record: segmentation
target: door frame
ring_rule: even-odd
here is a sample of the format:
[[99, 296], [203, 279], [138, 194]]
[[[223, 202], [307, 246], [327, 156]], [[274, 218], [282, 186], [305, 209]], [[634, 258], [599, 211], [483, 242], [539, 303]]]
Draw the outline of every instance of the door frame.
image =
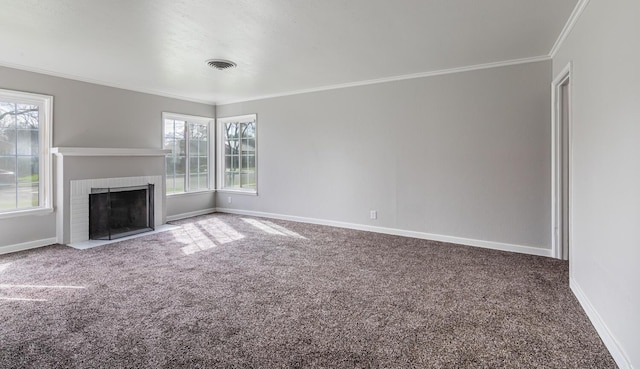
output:
[[[552, 82], [552, 123], [551, 127], [552, 149], [551, 156], [552, 160], [551, 167], [552, 190], [551, 245], [552, 257], [559, 259], [567, 259], [571, 260], [572, 248], [568, 248], [569, 252], [568, 255], [563, 255], [562, 238], [563, 233], [562, 224], [562, 208], [563, 204], [562, 197], [562, 182], [563, 172], [562, 157], [563, 141], [568, 145], [568, 179], [569, 183], [568, 190], [568, 209], [569, 213], [568, 224], [569, 245], [571, 245], [572, 235], [572, 223], [573, 216], [571, 196], [573, 192], [573, 164], [573, 157], [572, 138], [573, 134], [572, 113], [572, 71], [573, 67], [572, 62], [569, 62]], [[568, 136], [565, 141], [562, 136], [563, 110], [562, 87], [566, 85], [568, 89], [567, 94], [567, 114]]]

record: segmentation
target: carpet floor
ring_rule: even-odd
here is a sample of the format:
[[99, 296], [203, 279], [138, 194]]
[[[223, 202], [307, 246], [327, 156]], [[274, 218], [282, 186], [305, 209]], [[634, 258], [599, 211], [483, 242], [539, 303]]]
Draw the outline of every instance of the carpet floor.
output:
[[0, 368], [613, 368], [617, 367], [568, 286], [568, 263], [554, 259], [308, 224], [214, 213], [175, 222], [177, 229], [86, 250], [57, 245], [0, 256]]

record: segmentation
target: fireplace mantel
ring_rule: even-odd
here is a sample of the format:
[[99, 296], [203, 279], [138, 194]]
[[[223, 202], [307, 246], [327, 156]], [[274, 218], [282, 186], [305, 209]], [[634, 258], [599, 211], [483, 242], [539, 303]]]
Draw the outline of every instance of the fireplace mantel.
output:
[[[109, 148], [87, 147], [53, 147], [50, 152], [56, 157], [55, 176], [57, 230], [57, 242], [61, 244], [69, 244], [73, 242], [81, 242], [88, 239], [88, 194], [91, 190], [81, 189], [87, 193], [76, 198], [78, 194], [74, 189], [73, 183], [87, 181], [92, 187], [116, 187], [155, 184], [155, 225], [164, 225], [164, 175], [165, 155], [172, 153], [171, 149], [141, 148]], [[85, 209], [86, 214], [76, 214], [76, 209]]]
[[54, 154], [61, 156], [164, 156], [171, 153], [172, 149], [153, 149], [131, 148], [97, 148], [75, 147], [55, 147], [50, 151]]

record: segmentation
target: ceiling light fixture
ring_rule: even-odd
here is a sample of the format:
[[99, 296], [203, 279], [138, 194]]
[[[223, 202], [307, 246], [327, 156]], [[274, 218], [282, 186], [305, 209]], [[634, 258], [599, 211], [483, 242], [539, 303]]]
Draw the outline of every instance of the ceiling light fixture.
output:
[[211, 59], [206, 61], [207, 65], [211, 67], [219, 70], [223, 70], [236, 67], [238, 65], [237, 64], [233, 62], [228, 60], [218, 59]]

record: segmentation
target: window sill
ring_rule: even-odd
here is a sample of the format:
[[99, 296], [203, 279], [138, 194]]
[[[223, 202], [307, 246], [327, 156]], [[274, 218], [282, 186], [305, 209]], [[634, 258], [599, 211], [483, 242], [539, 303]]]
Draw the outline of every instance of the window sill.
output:
[[54, 213], [54, 208], [35, 208], [33, 209], [20, 210], [1, 212], [0, 215], [0, 219], [4, 219], [25, 216], [39, 216], [48, 215]]
[[206, 190], [198, 191], [186, 192], [178, 193], [166, 194], [166, 197], [169, 198], [177, 197], [194, 196], [208, 194], [212, 194], [216, 192], [216, 190], [214, 189], [210, 189]]
[[235, 194], [244, 195], [256, 196], [258, 195], [257, 190], [246, 190], [228, 189], [217, 189], [216, 191], [220, 193], [231, 193]]

